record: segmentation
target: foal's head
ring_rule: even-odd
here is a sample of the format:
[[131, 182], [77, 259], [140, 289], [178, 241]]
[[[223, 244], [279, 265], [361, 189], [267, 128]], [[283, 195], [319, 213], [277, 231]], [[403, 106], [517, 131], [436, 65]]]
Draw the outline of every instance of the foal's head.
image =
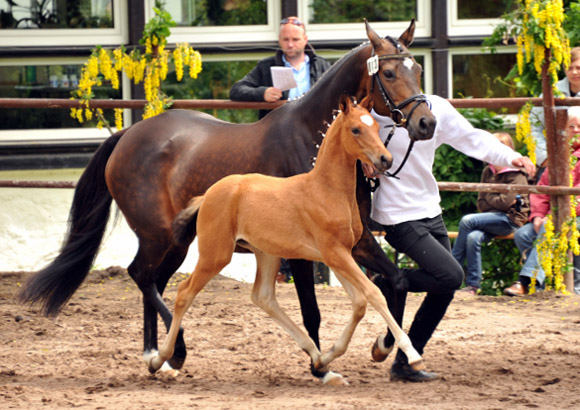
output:
[[367, 164], [374, 165], [380, 173], [386, 171], [392, 165], [392, 157], [389, 151], [385, 147], [380, 138], [379, 133], [379, 125], [370, 114], [367, 108], [369, 101], [368, 96], [359, 104], [353, 101], [351, 97], [344, 94], [340, 97], [339, 106], [341, 112], [333, 124], [340, 129], [336, 131], [342, 133], [341, 139], [345, 150]]
[[396, 40], [390, 37], [380, 38], [365, 20], [367, 34], [372, 46], [372, 55], [367, 62], [369, 74], [366, 87], [373, 100], [375, 111], [381, 115], [391, 116], [396, 124], [406, 126], [411, 140], [425, 140], [433, 137], [436, 121], [420, 88], [420, 84], [422, 68], [415, 60], [407, 48], [413, 42], [415, 26], [414, 19], [407, 30]]

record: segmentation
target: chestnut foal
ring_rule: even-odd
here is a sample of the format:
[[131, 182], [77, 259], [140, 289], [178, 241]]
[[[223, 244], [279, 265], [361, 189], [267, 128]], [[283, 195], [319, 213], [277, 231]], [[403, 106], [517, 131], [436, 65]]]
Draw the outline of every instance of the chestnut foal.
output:
[[[171, 327], [161, 348], [146, 359], [150, 372], [155, 372], [173, 355], [175, 343], [184, 314], [202, 288], [228, 264], [237, 245], [253, 251], [257, 261], [257, 271], [252, 293], [252, 301], [264, 310], [283, 327], [305, 352], [309, 354], [315, 369], [327, 371], [328, 364], [345, 352], [356, 327], [365, 314], [367, 302], [371, 304], [384, 318], [395, 337], [397, 346], [405, 352], [414, 369], [424, 369], [422, 359], [389, 311], [384, 297], [380, 291], [364, 274], [351, 256], [352, 249], [360, 238], [363, 230], [355, 194], [356, 183], [355, 179], [357, 159], [374, 166], [383, 172], [390, 168], [392, 157], [379, 138], [378, 125], [370, 115], [367, 109], [343, 95], [340, 100], [340, 112], [330, 127], [321, 145], [314, 169], [307, 173], [285, 178], [280, 178], [258, 174], [233, 175], [223, 178], [208, 189], [205, 195], [193, 198], [188, 207], [177, 216], [174, 222], [175, 242], [187, 241], [197, 227], [199, 259], [193, 273], [179, 285]], [[322, 261], [333, 269], [352, 301], [353, 313], [342, 334], [329, 351], [322, 354], [311, 339], [281, 309], [275, 298], [275, 283], [281, 257]], [[340, 374], [328, 372], [323, 383], [347, 384]]]

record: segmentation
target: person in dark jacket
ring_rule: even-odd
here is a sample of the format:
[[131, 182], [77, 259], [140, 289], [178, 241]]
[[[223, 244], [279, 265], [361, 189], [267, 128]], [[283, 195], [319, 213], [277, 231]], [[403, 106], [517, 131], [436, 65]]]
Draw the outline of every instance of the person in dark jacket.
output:
[[[230, 99], [236, 101], [247, 101], [270, 102], [297, 98], [306, 92], [322, 75], [330, 66], [329, 62], [316, 54], [308, 41], [304, 24], [296, 17], [289, 17], [281, 20], [279, 36], [279, 44], [280, 48], [275, 55], [262, 60], [243, 78], [234, 84], [230, 91]], [[298, 87], [283, 91], [273, 86], [271, 71], [272, 66], [291, 67]], [[270, 110], [260, 110], [259, 119], [263, 118]]]
[[[479, 213], [464, 215], [459, 224], [458, 236], [454, 245], [452, 253], [455, 259], [462, 265], [467, 260], [465, 286], [462, 291], [472, 295], [476, 295], [480, 287], [482, 276], [481, 247], [482, 243], [488, 242], [496, 236], [503, 236], [511, 234], [527, 222], [530, 208], [528, 195], [519, 195], [512, 193], [479, 192], [477, 206]], [[518, 184], [527, 185], [527, 175], [521, 170], [508, 167], [501, 167], [490, 164], [483, 169], [481, 183]], [[514, 149], [514, 142], [508, 133], [503, 132], [494, 134], [502, 143]]]

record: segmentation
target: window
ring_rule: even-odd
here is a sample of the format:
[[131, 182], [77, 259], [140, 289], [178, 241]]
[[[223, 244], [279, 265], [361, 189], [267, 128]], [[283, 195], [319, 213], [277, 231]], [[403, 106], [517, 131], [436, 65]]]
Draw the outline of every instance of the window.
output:
[[448, 0], [449, 14], [449, 34], [456, 36], [472, 36], [476, 35], [481, 36], [487, 36], [491, 34], [494, 28], [499, 22], [499, 18], [504, 14], [517, 7], [517, 0], [481, 0], [476, 2], [471, 0]]
[[511, 48], [510, 52], [506, 52], [491, 54], [482, 54], [479, 49], [453, 51], [450, 57], [452, 66], [451, 81], [452, 79], [452, 94], [453, 98], [473, 97], [478, 98], [482, 98], [515, 97], [515, 90], [507, 85], [503, 81], [516, 62], [515, 50]]
[[[192, 79], [185, 74], [181, 82], [177, 82], [175, 71], [170, 71], [166, 79], [163, 83], [163, 91], [174, 99], [229, 99], [229, 91], [233, 84], [244, 76], [255, 67], [257, 61], [270, 55], [253, 55], [248, 56], [218, 55], [203, 58], [203, 70], [197, 79]], [[258, 111], [251, 109], [219, 110], [202, 110], [225, 121], [240, 123], [254, 122], [258, 120]]]
[[127, 38], [127, 2], [118, 0], [11, 0], [0, 0], [0, 46], [33, 46], [96, 45], [109, 45], [125, 43]]
[[431, 35], [431, 27], [429, 17], [431, 3], [426, 1], [410, 0], [393, 1], [389, 0], [356, 0], [352, 1], [338, 0], [331, 2], [324, 0], [310, 0], [299, 2], [299, 17], [308, 22], [307, 31], [310, 40], [340, 40], [367, 39], [362, 17], [367, 18], [375, 31], [382, 36], [388, 34], [397, 38], [408, 26], [413, 17], [416, 21], [416, 27], [415, 36], [422, 37], [427, 37]]
[[113, 28], [113, 9], [111, 0], [98, 0], [86, 1], [77, 0], [55, 1], [30, 0], [26, 2], [21, 0], [17, 2], [12, 0], [0, 0], [0, 29], [73, 29], [96, 28]]
[[365, 16], [369, 21], [378, 22], [409, 21], [417, 16], [417, 0], [402, 0], [398, 1], [386, 0], [360, 0], [356, 1], [346, 0], [341, 0], [330, 2], [327, 0], [310, 0], [308, 24], [344, 23], [361, 22]]
[[[200, 43], [230, 43], [268, 41], [276, 41], [281, 11], [281, 2], [277, 0], [212, 1], [202, 0], [175, 0], [166, 3], [165, 8], [177, 23], [177, 27], [172, 29], [172, 36], [168, 39], [170, 43], [188, 42], [194, 46]], [[153, 16], [154, 0], [146, 0], [146, 22]]]
[[239, 26], [262, 25], [268, 24], [268, 3], [263, 0], [230, 1], [226, 2], [199, 0], [182, 0], [167, 3], [165, 7], [179, 26]]
[[[55, 59], [51, 59], [50, 63], [42, 64], [37, 64], [31, 61], [23, 64], [8, 64], [0, 66], [0, 98], [62, 98], [67, 99], [71, 97], [71, 91], [75, 90], [78, 85], [81, 67], [81, 63], [72, 63], [54, 64]], [[70, 117], [69, 109], [30, 109], [15, 108], [0, 110], [0, 130], [31, 129], [41, 129], [82, 128], [96, 127], [96, 120], [81, 123]], [[95, 99], [121, 98], [121, 91], [112, 89], [111, 87], [102, 86], [94, 89]], [[104, 115], [110, 123], [114, 125], [114, 118], [112, 110], [105, 110]]]

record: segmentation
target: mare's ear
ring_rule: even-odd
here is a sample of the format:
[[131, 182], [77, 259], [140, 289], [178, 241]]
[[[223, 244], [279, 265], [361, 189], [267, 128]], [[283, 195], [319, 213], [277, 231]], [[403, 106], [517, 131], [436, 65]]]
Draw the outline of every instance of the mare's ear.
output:
[[366, 18], [364, 19], [366, 32], [369, 39], [375, 51], [381, 48], [382, 46], [382, 40], [378, 35], [371, 27]]
[[374, 101], [371, 97], [371, 95], [367, 95], [367, 96], [363, 98], [363, 99], [360, 103], [360, 105], [366, 109], [367, 111], [371, 111], [374, 105]]
[[410, 24], [406, 31], [399, 37], [398, 41], [405, 45], [407, 48], [413, 43], [414, 39], [415, 23], [415, 19], [412, 19]]

